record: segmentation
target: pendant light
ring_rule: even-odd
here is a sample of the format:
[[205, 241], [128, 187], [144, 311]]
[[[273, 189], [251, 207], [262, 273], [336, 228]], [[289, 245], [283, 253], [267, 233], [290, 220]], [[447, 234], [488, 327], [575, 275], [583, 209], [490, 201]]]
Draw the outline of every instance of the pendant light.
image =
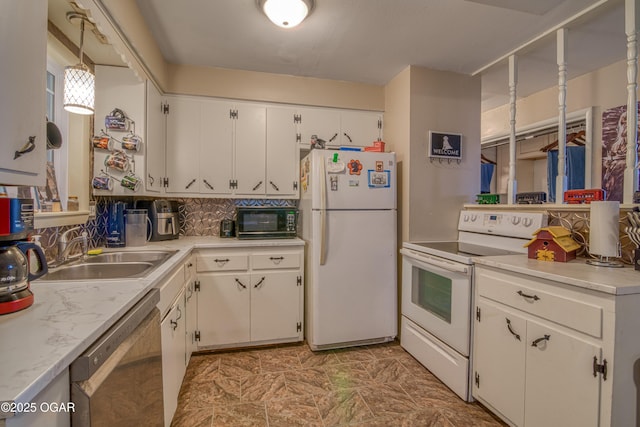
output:
[[66, 17], [70, 22], [74, 19], [80, 19], [81, 32], [79, 54], [80, 63], [74, 66], [69, 66], [65, 68], [64, 75], [64, 109], [69, 112], [84, 115], [89, 115], [94, 114], [95, 92], [95, 77], [88, 67], [83, 63], [84, 25], [87, 19], [86, 15], [73, 12], [69, 12]]
[[283, 28], [292, 28], [300, 24], [311, 12], [314, 6], [314, 0], [258, 0], [258, 5], [268, 18], [276, 25]]

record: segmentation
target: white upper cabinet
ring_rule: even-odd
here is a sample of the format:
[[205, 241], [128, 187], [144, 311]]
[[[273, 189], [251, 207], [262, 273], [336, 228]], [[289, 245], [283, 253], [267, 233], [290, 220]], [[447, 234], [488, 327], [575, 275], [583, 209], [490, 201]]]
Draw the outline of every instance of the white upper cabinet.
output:
[[314, 135], [319, 139], [324, 140], [327, 147], [348, 146], [355, 146], [360, 147], [371, 146], [373, 142], [382, 137], [382, 113], [369, 111], [344, 110], [324, 108], [300, 108], [299, 113], [298, 126], [299, 142], [305, 146], [309, 144]]
[[0, 55], [2, 59], [0, 63], [0, 93], [2, 94], [0, 102], [0, 125], [3, 135], [0, 151], [0, 184], [13, 185], [45, 185], [46, 175], [46, 75], [47, 5], [44, 0], [26, 1], [0, 1], [0, 13], [3, 17], [0, 27]]
[[199, 166], [201, 126], [201, 101], [193, 98], [179, 97], [172, 97], [168, 99], [169, 105], [169, 113], [167, 117], [166, 164], [166, 174], [168, 182], [166, 189], [167, 193], [197, 194], [199, 187]]
[[233, 172], [233, 123], [230, 117], [232, 105], [227, 102], [204, 100], [201, 105], [201, 128], [199, 160], [200, 168], [199, 190], [201, 194], [231, 194], [232, 190], [231, 183]]
[[266, 191], [269, 196], [296, 196], [298, 192], [298, 182], [299, 178], [298, 165], [299, 153], [296, 141], [296, 109], [283, 107], [267, 107], [266, 151]]
[[298, 127], [298, 132], [300, 135], [300, 143], [307, 145], [310, 144], [311, 140], [314, 135], [319, 139], [324, 140], [326, 145], [340, 145], [340, 111], [333, 109], [309, 108], [300, 108], [298, 113], [300, 117]]
[[156, 193], [161, 192], [165, 168], [166, 123], [165, 116], [165, 108], [166, 104], [164, 98], [152, 83], [147, 80], [146, 87], [146, 116], [147, 120], [146, 127], [146, 191]]
[[355, 111], [341, 111], [341, 145], [351, 145], [360, 147], [371, 146], [373, 142], [382, 138], [382, 114], [377, 112]]
[[245, 104], [240, 104], [235, 107], [234, 125], [235, 145], [235, 170], [234, 179], [236, 183], [235, 193], [239, 195], [256, 196], [264, 196], [266, 187], [265, 179], [266, 131], [266, 110], [264, 106]]

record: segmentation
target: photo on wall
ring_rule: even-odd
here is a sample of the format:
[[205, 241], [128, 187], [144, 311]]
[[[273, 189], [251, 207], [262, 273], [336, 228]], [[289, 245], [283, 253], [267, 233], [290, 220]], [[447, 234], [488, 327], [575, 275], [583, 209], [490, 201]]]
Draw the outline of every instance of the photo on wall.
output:
[[[606, 200], [622, 202], [623, 197], [624, 179], [624, 172], [626, 165], [627, 137], [627, 105], [611, 108], [603, 112], [602, 121], [602, 187], [606, 193]], [[640, 125], [640, 118], [637, 123]]]

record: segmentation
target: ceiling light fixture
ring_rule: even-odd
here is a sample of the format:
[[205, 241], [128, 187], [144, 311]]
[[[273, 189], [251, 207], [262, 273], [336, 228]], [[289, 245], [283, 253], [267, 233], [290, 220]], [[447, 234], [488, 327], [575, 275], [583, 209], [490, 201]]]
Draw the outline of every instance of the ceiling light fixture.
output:
[[310, 14], [314, 7], [314, 0], [257, 0], [259, 7], [272, 22], [276, 25], [283, 28], [292, 28], [298, 25]]
[[75, 19], [81, 19], [81, 31], [79, 51], [79, 55], [80, 63], [74, 66], [69, 66], [64, 69], [64, 109], [69, 112], [84, 115], [89, 115], [94, 114], [95, 94], [95, 76], [83, 62], [84, 28], [85, 21], [88, 20], [87, 16], [76, 12], [68, 12], [67, 18], [70, 22]]

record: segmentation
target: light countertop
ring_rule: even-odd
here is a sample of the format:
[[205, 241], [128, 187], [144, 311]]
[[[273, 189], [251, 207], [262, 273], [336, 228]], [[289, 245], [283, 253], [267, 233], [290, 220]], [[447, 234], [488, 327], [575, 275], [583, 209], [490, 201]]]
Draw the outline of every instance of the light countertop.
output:
[[560, 262], [540, 261], [529, 258], [525, 255], [513, 255], [482, 257], [473, 258], [476, 265], [492, 267], [545, 279], [613, 295], [626, 295], [640, 293], [640, 272], [627, 265], [622, 268], [598, 267], [586, 264], [586, 259], [578, 259], [567, 262]]
[[[144, 247], [122, 248], [126, 250], [173, 249], [177, 252], [145, 278], [86, 282], [82, 281], [52, 281], [36, 280], [30, 284], [35, 297], [34, 305], [24, 310], [0, 317], [0, 365], [2, 369], [0, 375], [0, 402], [29, 402], [125, 313], [137, 303], [148, 291], [157, 286], [174, 267], [185, 261], [193, 249], [251, 247], [301, 246], [305, 243], [299, 239], [245, 240], [210, 237], [188, 237], [170, 241], [149, 243]], [[0, 413], [0, 420], [7, 415]]]

